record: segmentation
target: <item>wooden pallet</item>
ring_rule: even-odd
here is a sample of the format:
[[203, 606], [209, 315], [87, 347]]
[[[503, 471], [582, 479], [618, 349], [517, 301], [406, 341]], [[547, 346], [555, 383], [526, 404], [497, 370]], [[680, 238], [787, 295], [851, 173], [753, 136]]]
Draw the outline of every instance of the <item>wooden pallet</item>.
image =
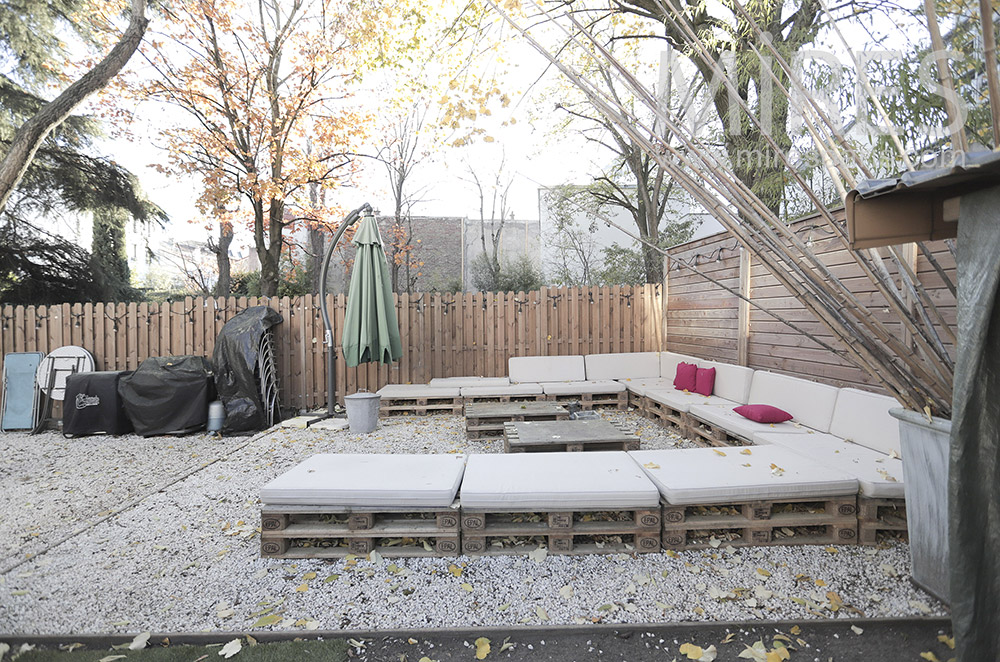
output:
[[579, 511], [558, 509], [539, 512], [482, 510], [462, 508], [462, 552], [469, 555], [507, 555], [528, 553], [543, 544], [551, 554], [594, 554], [644, 552], [657, 552], [660, 548], [661, 517], [659, 508], [609, 511]]
[[464, 400], [466, 404], [477, 403], [509, 403], [532, 402], [545, 401], [545, 394], [528, 394], [526, 395], [477, 395], [465, 396]]
[[564, 403], [578, 403], [583, 410], [591, 410], [597, 407], [614, 407], [615, 409], [625, 411], [628, 407], [628, 391], [613, 393], [560, 394], [550, 394], [545, 396], [545, 401]]
[[[601, 429], [592, 433], [576, 428], [587, 428], [590, 421], [557, 421], [538, 426], [540, 434], [532, 434], [532, 430], [526, 430], [515, 422], [504, 423], [504, 453], [533, 452], [627, 451], [640, 449], [640, 440], [629, 428], [622, 424], [601, 420]], [[565, 438], [557, 440], [551, 438], [549, 432], [554, 433], [558, 430], [553, 426], [565, 426], [565, 431], [559, 431]]]
[[789, 499], [694, 506], [680, 506], [663, 504], [663, 548], [672, 550], [701, 549], [712, 546], [713, 536], [721, 545], [748, 546], [816, 544], [857, 544], [858, 528], [856, 495], [822, 499]]
[[464, 401], [461, 396], [427, 396], [429, 397], [393, 398], [381, 398], [379, 413], [386, 416], [397, 415], [424, 415], [434, 413], [449, 413], [461, 415], [463, 411]]
[[874, 545], [879, 543], [881, 538], [886, 536], [906, 538], [907, 534], [907, 525], [905, 499], [899, 498], [893, 498], [885, 499], [865, 497], [858, 495], [858, 543], [864, 545]]
[[705, 447], [733, 447], [752, 446], [752, 442], [732, 434], [724, 429], [701, 420], [689, 414], [685, 414], [687, 425], [687, 432], [686, 436], [699, 445]]
[[565, 420], [569, 418], [569, 411], [564, 407], [556, 403], [542, 402], [534, 402], [512, 403], [469, 403], [465, 404], [466, 431], [469, 439], [498, 438], [503, 436], [504, 423], [516, 421], [540, 421]]
[[351, 554], [364, 555], [376, 550], [384, 556], [400, 557], [449, 556], [459, 554], [460, 522], [457, 500], [451, 508], [391, 507], [364, 508], [329, 506], [275, 506], [262, 508], [261, 556], [275, 558], [338, 558]]
[[691, 418], [687, 413], [677, 410], [670, 406], [656, 401], [642, 395], [642, 412], [646, 417], [657, 420], [676, 429], [678, 433], [683, 437], [691, 437], [690, 429], [691, 425]]

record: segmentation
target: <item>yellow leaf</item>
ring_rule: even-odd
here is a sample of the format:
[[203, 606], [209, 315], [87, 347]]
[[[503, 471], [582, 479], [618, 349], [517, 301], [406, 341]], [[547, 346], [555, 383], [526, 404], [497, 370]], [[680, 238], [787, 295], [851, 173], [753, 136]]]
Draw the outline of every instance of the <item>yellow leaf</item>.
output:
[[681, 654], [685, 655], [692, 660], [697, 660], [701, 658], [703, 654], [703, 649], [700, 647], [689, 643], [685, 643], [680, 646], [679, 651]]
[[920, 653], [919, 657], [929, 662], [940, 662], [939, 658], [932, 652], [928, 651]]
[[279, 623], [283, 620], [282, 616], [277, 614], [273, 614], [264, 616], [259, 619], [251, 626], [252, 628], [265, 627]]
[[751, 455], [752, 453], [750, 449], [746, 448], [742, 450], [741, 449], [740, 453], [746, 455]]
[[650, 469], [659, 469], [660, 467], [661, 466], [653, 462], [649, 462], [643, 465], [643, 466]]
[[729, 643], [734, 639], [735, 635], [735, 633], [731, 632], [719, 643], [725, 644]]
[[818, 579], [814, 581], [816, 585], [822, 587], [826, 586], [826, 582], [822, 579]]
[[824, 548], [826, 552], [830, 553], [831, 554], [835, 554], [839, 552], [836, 548], [827, 546], [829, 547]]
[[481, 660], [485, 659], [491, 650], [489, 638], [481, 637], [475, 640], [476, 652], [476, 659]]
[[303, 592], [307, 591], [309, 587], [308, 586], [308, 585], [304, 583], [295, 588], [295, 592]]
[[795, 625], [790, 630], [791, 634], [796, 635], [800, 634], [801, 633], [801, 629], [799, 626]]
[[726, 456], [726, 453], [722, 451], [717, 449], [713, 449], [713, 452], [720, 456]]
[[835, 612], [839, 610], [843, 605], [843, 601], [837, 593], [831, 591], [827, 592], [826, 596], [830, 603], [830, 609]]
[[771, 575], [772, 574], [768, 571], [762, 568], [758, 568], [757, 567], [756, 572], [762, 576], [766, 577], [770, 577]]
[[468, 583], [462, 583], [461, 586], [462, 589], [468, 592], [472, 592], [474, 590], [472, 585]]
[[938, 641], [944, 644], [953, 650], [955, 647], [955, 641], [954, 637], [949, 637], [943, 634], [938, 636]]
[[461, 577], [463, 569], [454, 564], [449, 564], [448, 571], [456, 577]]
[[309, 581], [316, 578], [318, 573], [314, 572], [309, 572], [305, 574], [304, 574], [302, 578], [303, 580], [308, 581]]

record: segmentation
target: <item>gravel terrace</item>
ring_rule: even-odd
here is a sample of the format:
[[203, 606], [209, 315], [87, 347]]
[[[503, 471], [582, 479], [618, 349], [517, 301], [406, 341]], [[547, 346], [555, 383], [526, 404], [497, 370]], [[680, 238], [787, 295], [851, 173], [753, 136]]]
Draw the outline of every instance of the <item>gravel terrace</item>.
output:
[[[945, 615], [945, 607], [910, 583], [907, 545], [897, 542], [879, 548], [792, 546], [628, 555], [399, 559], [281, 560], [259, 558], [259, 487], [314, 453], [501, 453], [502, 440], [467, 441], [461, 416], [439, 415], [384, 419], [373, 434], [275, 428], [252, 437], [214, 439], [206, 435], [147, 438], [133, 436], [66, 439], [59, 434], [0, 434], [0, 632], [14, 634], [241, 631], [255, 628], [287, 630], [384, 629], [578, 624]], [[632, 412], [604, 411], [601, 415], [635, 428], [645, 449], [693, 446]]]

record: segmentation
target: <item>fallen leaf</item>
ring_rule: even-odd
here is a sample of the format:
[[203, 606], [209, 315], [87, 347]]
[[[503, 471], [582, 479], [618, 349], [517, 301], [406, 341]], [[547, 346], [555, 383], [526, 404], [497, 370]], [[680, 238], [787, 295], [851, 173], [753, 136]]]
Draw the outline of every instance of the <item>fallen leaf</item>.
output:
[[720, 450], [713, 448], [713, 452], [720, 456], [726, 457], [726, 453]]
[[[128, 657], [124, 655], [110, 655], [102, 658], [97, 662], [112, 662], [116, 660], [122, 659]], [[5, 651], [2, 646], [6, 646], [6, 644], [2, 644], [4, 645], [0, 645], [0, 655]]]
[[752, 455], [752, 451], [750, 449], [746, 448], [742, 450], [741, 449], [740, 454], [747, 455]]
[[368, 560], [373, 564], [380, 564], [383, 559], [382, 555], [376, 551], [372, 550], [368, 556]]
[[218, 655], [224, 657], [224, 659], [228, 659], [234, 656], [240, 652], [242, 648], [241, 640], [235, 639], [230, 641], [219, 651]]
[[830, 610], [835, 612], [839, 610], [843, 605], [843, 601], [837, 593], [831, 591], [826, 593], [826, 597], [830, 604]]
[[548, 621], [549, 617], [546, 610], [540, 606], [536, 606], [535, 611], [538, 618], [543, 621]]
[[797, 635], [801, 633], [801, 629], [797, 624], [790, 629], [790, 633], [794, 635]]
[[945, 644], [950, 649], [954, 650], [955, 646], [955, 641], [954, 637], [949, 637], [943, 634], [938, 636], [938, 641]]
[[651, 461], [643, 465], [645, 467], [651, 469], [657, 469], [662, 468], [657, 464]]
[[308, 591], [308, 587], [309, 588], [307, 584], [303, 583], [296, 587], [295, 592], [304, 592]]
[[754, 660], [756, 662], [766, 662], [767, 654], [766, 646], [760, 640], [751, 646], [746, 646], [746, 648], [738, 654], [738, 658]]
[[438, 660], [435, 660], [430, 658], [426, 656], [423, 657], [422, 656], [418, 662], [438, 662]]
[[144, 632], [137, 635], [129, 645], [128, 650], [141, 650], [145, 648], [151, 635], [151, 632]]
[[505, 612], [511, 606], [510, 603], [506, 603], [499, 605], [496, 609], [501, 612]]
[[528, 558], [538, 563], [542, 563], [548, 555], [546, 548], [540, 546], [527, 554]]
[[732, 642], [735, 636], [735, 633], [731, 632], [727, 634], [727, 636], [719, 643], [726, 644]]
[[329, 583], [335, 581], [339, 578], [340, 574], [331, 574], [324, 579], [324, 583]]
[[762, 568], [757, 567], [756, 572], [762, 576], [766, 577], [770, 577], [771, 573], [768, 571]]
[[699, 660], [704, 652], [702, 648], [687, 642], [680, 646], [679, 651], [682, 655], [686, 655], [690, 660]]
[[829, 547], [824, 548], [826, 552], [827, 552], [831, 554], [837, 554], [838, 550], [836, 548], [827, 546]]
[[462, 589], [468, 592], [472, 592], [474, 589], [472, 585], [468, 583], [463, 583], [460, 585]]
[[851, 629], [855, 634], [859, 635], [863, 634], [863, 629], [855, 625], [851, 625]]
[[574, 591], [571, 585], [564, 585], [559, 591], [559, 595], [565, 599], [571, 599], [574, 595]]
[[454, 564], [450, 564], [448, 567], [448, 571], [455, 577], [459, 577], [462, 575], [463, 569], [458, 566]]
[[305, 581], [309, 581], [316, 578], [318, 573], [314, 572], [308, 572], [303, 575], [302, 579]]
[[920, 601], [912, 600], [908, 602], [910, 606], [926, 614], [928, 614], [932, 612], [931, 608], [924, 602]]
[[475, 658], [482, 661], [491, 652], [490, 639], [483, 637], [481, 637], [475, 640], [476, 651]]
[[514, 644], [509, 643], [510, 637], [506, 637], [497, 653], [500, 653], [505, 650], [514, 648]]
[[266, 627], [280, 623], [283, 619], [282, 615], [274, 614], [262, 616], [250, 627], [253, 628]]
[[920, 658], [929, 662], [940, 662], [939, 658], [931, 651], [926, 651], [919, 654]]

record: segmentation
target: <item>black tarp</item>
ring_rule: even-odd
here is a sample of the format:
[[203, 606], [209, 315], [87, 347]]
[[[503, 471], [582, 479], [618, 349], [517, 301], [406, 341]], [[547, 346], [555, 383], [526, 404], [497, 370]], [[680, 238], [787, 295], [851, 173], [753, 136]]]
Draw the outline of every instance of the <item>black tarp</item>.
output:
[[175, 356], [171, 357], [150, 357], [143, 361], [135, 372], [121, 379], [118, 388], [125, 409], [138, 435], [147, 436], [162, 434], [191, 432], [206, 427], [208, 403], [214, 396], [213, 369], [206, 357], [192, 356]]
[[997, 546], [1000, 541], [1000, 300], [1000, 186], [964, 195], [961, 199], [958, 233], [958, 337], [953, 398], [949, 491], [950, 513], [951, 598], [952, 616], [958, 660], [973, 662], [1000, 659], [1000, 556]]
[[125, 411], [118, 390], [120, 380], [132, 372], [110, 371], [75, 373], [67, 376], [63, 412], [63, 434], [69, 436], [78, 436], [105, 433], [119, 435], [133, 431], [133, 426]]
[[225, 408], [225, 421], [222, 433], [233, 433], [257, 431], [266, 428], [266, 416], [261, 398], [260, 388], [254, 376], [262, 336], [273, 326], [283, 321], [281, 314], [266, 306], [255, 306], [242, 311], [224, 325], [216, 341], [213, 357], [217, 393]]

